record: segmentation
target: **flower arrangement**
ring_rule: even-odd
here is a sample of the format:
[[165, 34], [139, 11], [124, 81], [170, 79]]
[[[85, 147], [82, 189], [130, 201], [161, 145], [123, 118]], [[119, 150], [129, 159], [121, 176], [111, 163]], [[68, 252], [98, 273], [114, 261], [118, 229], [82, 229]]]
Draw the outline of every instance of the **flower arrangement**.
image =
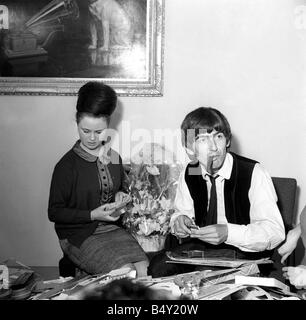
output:
[[[181, 165], [176, 162], [172, 153], [168, 151], [162, 146], [154, 143], [150, 143], [145, 145], [136, 156], [132, 158], [128, 175], [129, 181], [129, 192], [133, 202], [128, 206], [127, 212], [123, 217], [123, 225], [130, 231], [143, 247], [145, 251], [157, 251], [163, 246], [165, 237], [169, 231], [169, 226], [170, 218], [174, 210], [173, 206], [178, 178], [181, 170]], [[156, 243], [154, 248], [153, 242]]]

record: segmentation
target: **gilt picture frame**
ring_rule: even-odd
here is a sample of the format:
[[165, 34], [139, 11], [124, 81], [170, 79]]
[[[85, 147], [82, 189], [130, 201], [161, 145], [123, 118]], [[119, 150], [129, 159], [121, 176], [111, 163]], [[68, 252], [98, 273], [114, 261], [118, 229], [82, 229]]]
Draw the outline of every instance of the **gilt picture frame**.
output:
[[19, 0], [0, 0], [0, 95], [76, 95], [80, 87], [85, 83], [92, 80], [101, 81], [112, 86], [120, 96], [163, 96], [164, 18], [164, 0], [33, 0], [26, 1]]

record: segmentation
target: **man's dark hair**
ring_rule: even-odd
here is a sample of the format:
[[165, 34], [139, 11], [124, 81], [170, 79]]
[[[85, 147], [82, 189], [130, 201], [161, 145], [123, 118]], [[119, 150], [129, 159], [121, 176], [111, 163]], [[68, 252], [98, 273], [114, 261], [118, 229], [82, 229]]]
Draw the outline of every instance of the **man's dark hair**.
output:
[[227, 142], [230, 142], [231, 138], [231, 129], [228, 121], [222, 113], [216, 109], [209, 107], [200, 107], [187, 114], [181, 125], [182, 143], [184, 147], [188, 147], [191, 143], [195, 141], [196, 137], [204, 130], [210, 133], [214, 130], [218, 132], [222, 132], [226, 138]]

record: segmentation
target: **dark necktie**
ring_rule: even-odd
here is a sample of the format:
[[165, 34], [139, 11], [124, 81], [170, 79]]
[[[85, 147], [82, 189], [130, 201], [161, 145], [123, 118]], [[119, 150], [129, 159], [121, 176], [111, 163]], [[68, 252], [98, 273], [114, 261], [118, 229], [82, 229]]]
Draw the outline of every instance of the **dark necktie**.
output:
[[206, 221], [205, 225], [217, 224], [217, 200], [216, 187], [215, 180], [218, 176], [219, 175], [216, 176], [209, 176], [211, 183], [210, 196], [209, 207], [207, 212]]

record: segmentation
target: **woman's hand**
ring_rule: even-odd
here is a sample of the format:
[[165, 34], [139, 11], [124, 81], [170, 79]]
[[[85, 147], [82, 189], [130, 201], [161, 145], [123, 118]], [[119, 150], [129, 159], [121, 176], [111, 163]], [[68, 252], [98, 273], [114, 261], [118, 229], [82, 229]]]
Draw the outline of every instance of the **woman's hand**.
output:
[[96, 220], [100, 221], [113, 222], [118, 220], [119, 218], [119, 216], [115, 217], [111, 216], [116, 210], [116, 206], [114, 202], [112, 203], [107, 203], [91, 211], [91, 220]]
[[285, 243], [278, 249], [278, 253], [282, 256], [281, 261], [283, 264], [288, 257], [293, 252], [297, 245], [298, 240], [301, 235], [301, 231], [300, 226], [299, 224], [298, 226], [288, 232]]
[[112, 216], [113, 213], [118, 210], [123, 206], [121, 205], [126, 205], [130, 200], [131, 202], [131, 197], [127, 194], [121, 191], [116, 193], [115, 198], [115, 202], [109, 203], [107, 203], [91, 211], [91, 219], [94, 220], [104, 221], [109, 222], [113, 222], [118, 220], [121, 214], [119, 210], [116, 215]]
[[121, 191], [120, 191], [116, 193], [115, 197], [115, 201], [117, 204], [120, 203], [127, 203], [131, 201], [131, 198], [129, 194], [128, 196], [128, 194]]

